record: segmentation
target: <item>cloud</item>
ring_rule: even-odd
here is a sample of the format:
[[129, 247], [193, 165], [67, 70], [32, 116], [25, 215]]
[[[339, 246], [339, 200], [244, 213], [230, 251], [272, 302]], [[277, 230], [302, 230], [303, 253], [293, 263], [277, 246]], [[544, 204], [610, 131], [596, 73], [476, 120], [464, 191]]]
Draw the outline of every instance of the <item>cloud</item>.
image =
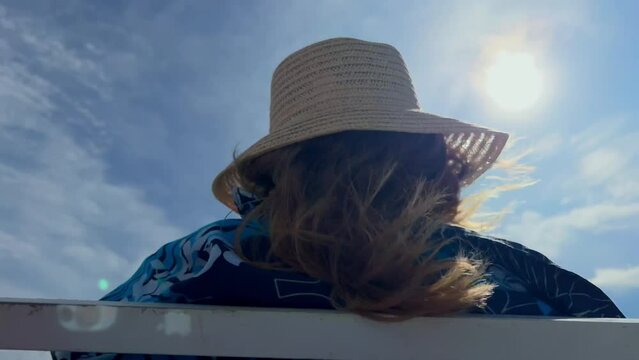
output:
[[588, 153], [581, 159], [580, 166], [580, 176], [587, 182], [592, 185], [599, 185], [612, 179], [622, 173], [624, 168], [626, 168], [630, 160], [628, 154], [613, 148], [598, 148]]
[[622, 116], [608, 116], [610, 117], [597, 121], [589, 122], [587, 126], [579, 131], [570, 138], [569, 142], [577, 151], [582, 153], [593, 149], [604, 144], [610, 144], [609, 140], [613, 138], [619, 138], [620, 134], [624, 134], [624, 128], [626, 124], [625, 118]]
[[535, 143], [532, 147], [531, 154], [538, 160], [542, 158], [546, 158], [556, 153], [562, 146], [565, 138], [558, 133], [547, 133], [535, 139]]
[[620, 268], [604, 268], [595, 270], [595, 274], [591, 281], [595, 284], [602, 287], [626, 289], [635, 288], [639, 288], [639, 265], [634, 267]]
[[622, 204], [639, 200], [639, 169], [633, 165], [639, 160], [639, 133], [634, 131], [627, 131], [631, 127], [623, 117], [613, 117], [609, 120], [596, 122], [574, 136], [571, 141], [575, 156], [579, 159], [577, 167], [571, 177], [564, 180], [564, 187], [579, 196], [591, 199], [603, 196], [611, 197]]
[[562, 153], [555, 153], [554, 163], [561, 166], [541, 164], [550, 168], [541, 179], [540, 188], [534, 189], [542, 196], [561, 205], [559, 211], [548, 208], [535, 211], [526, 211], [516, 216], [511, 216], [501, 230], [506, 236], [543, 252], [552, 257], [559, 257], [564, 255], [563, 251], [579, 239], [590, 238], [596, 235], [618, 230], [637, 231], [639, 227], [636, 223], [639, 212], [639, 170], [633, 165], [639, 156], [639, 133], [626, 130], [631, 127], [625, 122], [623, 117], [616, 116], [603, 121], [595, 122], [573, 136], [562, 146]]
[[[103, 278], [115, 283], [125, 280], [145, 256], [167, 241], [183, 235], [184, 231], [171, 224], [160, 209], [148, 204], [142, 191], [132, 187], [113, 183], [107, 175], [108, 167], [101, 154], [91, 145], [103, 123], [83, 102], [108, 97], [110, 92], [109, 81], [96, 62], [72, 49], [49, 32], [30, 21], [9, 15], [0, 7], [1, 52], [0, 59], [0, 186], [0, 273], [14, 275], [0, 277], [0, 296], [21, 297], [97, 298], [101, 294], [96, 283]], [[83, 97], [75, 93], [91, 94]]]
[[525, 211], [518, 218], [512, 219], [500, 229], [500, 235], [528, 246], [547, 255], [552, 258], [559, 256], [568, 243], [576, 240], [576, 235], [580, 232], [587, 232], [593, 234], [597, 234], [612, 230], [620, 229], [637, 228], [635, 220], [639, 215], [639, 204], [627, 204], [602, 203], [598, 204], [576, 207], [564, 212], [548, 216], [532, 211]]

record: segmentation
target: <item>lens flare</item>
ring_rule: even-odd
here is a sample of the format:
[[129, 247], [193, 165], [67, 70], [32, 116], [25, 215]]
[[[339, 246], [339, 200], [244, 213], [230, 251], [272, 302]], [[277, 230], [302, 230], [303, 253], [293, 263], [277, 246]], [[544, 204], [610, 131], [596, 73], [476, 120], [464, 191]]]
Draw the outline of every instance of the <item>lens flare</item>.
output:
[[108, 280], [104, 279], [100, 279], [98, 283], [98, 288], [103, 291], [107, 290], [109, 288], [109, 284]]

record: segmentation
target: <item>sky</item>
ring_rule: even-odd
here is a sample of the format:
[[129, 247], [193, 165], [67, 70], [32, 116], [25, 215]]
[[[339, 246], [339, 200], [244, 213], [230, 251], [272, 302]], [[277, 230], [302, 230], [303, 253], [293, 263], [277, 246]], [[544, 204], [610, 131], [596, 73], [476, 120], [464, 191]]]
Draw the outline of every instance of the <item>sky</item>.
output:
[[[553, 1], [307, 1], [42, 1], [0, 0], [0, 297], [97, 299], [129, 277], [141, 261], [158, 247], [229, 214], [210, 194], [211, 179], [231, 161], [233, 148], [244, 149], [267, 133], [272, 70], [290, 53], [309, 44], [332, 37], [350, 37], [391, 44], [401, 52], [411, 74], [422, 110], [505, 131], [514, 139], [502, 157], [535, 168], [529, 176], [537, 181], [533, 186], [505, 193], [487, 203], [484, 211], [509, 210], [492, 234], [519, 242], [546, 254], [556, 263], [593, 281], [608, 293], [628, 317], [639, 317], [639, 244], [635, 239], [639, 229], [639, 156], [638, 47], [634, 45], [639, 29], [633, 15], [639, 13], [639, 2]], [[497, 185], [500, 174], [493, 171], [467, 190], [468, 194]], [[2, 358], [41, 359], [47, 356], [36, 352], [5, 353]]]

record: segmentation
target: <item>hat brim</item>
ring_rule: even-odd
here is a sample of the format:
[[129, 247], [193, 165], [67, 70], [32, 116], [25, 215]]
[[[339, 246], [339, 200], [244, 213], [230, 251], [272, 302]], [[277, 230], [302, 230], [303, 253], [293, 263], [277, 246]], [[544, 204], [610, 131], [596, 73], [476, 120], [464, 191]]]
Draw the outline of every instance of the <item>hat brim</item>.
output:
[[[254, 158], [274, 150], [312, 138], [347, 131], [359, 130], [374, 131], [386, 131], [431, 134], [441, 134], [445, 136], [448, 151], [456, 154], [456, 158], [461, 160], [468, 169], [461, 181], [462, 186], [469, 185], [493, 165], [508, 140], [508, 134], [480, 127], [454, 119], [442, 117], [416, 110], [382, 111], [346, 111], [300, 122], [296, 122], [291, 126], [286, 126], [265, 136], [239, 155], [239, 161]], [[233, 162], [216, 176], [212, 184], [212, 190], [215, 197], [232, 210], [237, 212], [232, 196], [232, 182], [237, 173]]]

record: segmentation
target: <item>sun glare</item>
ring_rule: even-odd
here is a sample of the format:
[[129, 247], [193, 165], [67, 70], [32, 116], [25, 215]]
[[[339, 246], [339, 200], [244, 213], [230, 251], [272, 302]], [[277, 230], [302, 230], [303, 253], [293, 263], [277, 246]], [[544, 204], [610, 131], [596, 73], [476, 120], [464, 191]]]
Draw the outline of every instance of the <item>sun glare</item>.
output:
[[543, 86], [543, 80], [542, 75], [536, 64], [535, 59], [531, 54], [523, 52], [506, 52], [505, 51], [497, 54], [493, 63], [486, 68], [484, 86], [488, 96], [500, 107], [508, 111], [519, 111], [527, 109], [534, 105], [539, 99], [541, 95]]

